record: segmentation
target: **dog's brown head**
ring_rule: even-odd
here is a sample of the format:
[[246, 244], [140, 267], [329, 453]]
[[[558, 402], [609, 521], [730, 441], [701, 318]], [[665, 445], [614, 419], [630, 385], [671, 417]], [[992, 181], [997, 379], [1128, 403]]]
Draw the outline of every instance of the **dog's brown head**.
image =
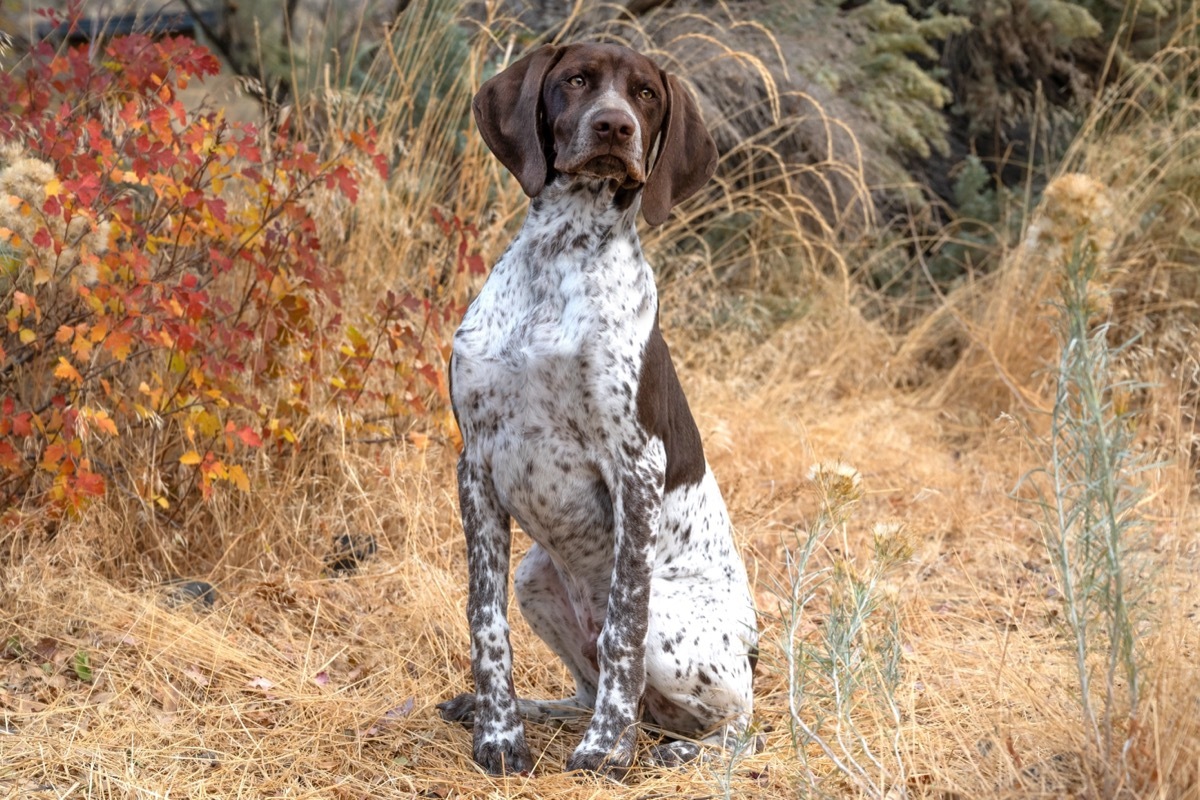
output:
[[[644, 187], [642, 209], [647, 222], [656, 226], [666, 220], [672, 207], [694, 193], [711, 177], [717, 162], [717, 149], [703, 122], [693, 99], [676, 78], [657, 67], [650, 59], [628, 48], [609, 44], [588, 43], [540, 47], [482, 85], [472, 106], [483, 139], [503, 164], [516, 176], [527, 196], [537, 196], [554, 173], [611, 180], [626, 190]], [[651, 168], [650, 154], [657, 138], [659, 150]]]

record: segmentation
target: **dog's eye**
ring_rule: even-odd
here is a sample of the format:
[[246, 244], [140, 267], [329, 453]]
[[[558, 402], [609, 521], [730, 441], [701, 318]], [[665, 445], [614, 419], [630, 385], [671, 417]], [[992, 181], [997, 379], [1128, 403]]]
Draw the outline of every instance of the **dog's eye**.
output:
[[649, 101], [649, 100], [653, 100], [656, 96], [655, 92], [649, 88], [644, 88], [637, 94], [641, 99]]
[[585, 86], [585, 79], [580, 75], [576, 75], [567, 79], [566, 83], [572, 86], [577, 88]]

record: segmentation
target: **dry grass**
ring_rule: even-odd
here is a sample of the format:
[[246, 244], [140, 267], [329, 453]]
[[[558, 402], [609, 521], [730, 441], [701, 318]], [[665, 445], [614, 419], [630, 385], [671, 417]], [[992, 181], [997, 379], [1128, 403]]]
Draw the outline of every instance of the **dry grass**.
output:
[[[239, 557], [200, 575], [217, 583], [219, 600], [212, 612], [166, 606], [162, 587], [98, 576], [89, 531], [111, 530], [114, 521], [97, 512], [4, 570], [3, 630], [18, 641], [0, 664], [7, 792], [39, 796], [409, 796], [669, 797], [722, 795], [722, 774], [714, 768], [635, 772], [623, 787], [560, 773], [582, 727], [530, 726], [531, 745], [540, 760], [533, 778], [489, 779], [471, 764], [469, 732], [439, 720], [433, 704], [470, 686], [465, 623], [465, 564], [453, 497], [453, 451], [436, 445], [426, 452], [391, 448], [382, 463], [352, 452], [343, 453], [339, 489], [287, 526], [271, 550]], [[1024, 466], [1021, 440], [992, 431], [985, 443], [965, 450], [937, 415], [884, 392], [837, 401], [803, 393], [803, 384], [750, 386], [691, 372], [685, 375], [716, 472], [729, 501], [766, 624], [756, 715], [768, 733], [766, 751], [743, 759], [734, 770], [733, 796], [795, 797], [802, 772], [790, 748], [777, 628], [766, 618], [777, 611], [783, 549], [817, 509], [817, 495], [805, 477], [812, 462], [837, 457], [861, 468], [867, 493], [848, 531], [849, 556], [864, 558], [873, 521], [902, 520], [916, 543], [915, 556], [889, 588], [902, 606], [906, 674], [899, 698], [909, 792], [915, 796], [1025, 796], [1066, 792], [1082, 780], [1075, 759], [1081, 744], [1073, 702], [1073, 664], [1039, 533], [1007, 494]], [[1160, 622], [1151, 636], [1154, 695], [1145, 714], [1142, 763], [1163, 785], [1141, 796], [1195, 796], [1197, 779], [1196, 648], [1197, 513], [1181, 509], [1157, 511], [1154, 559]], [[570, 678], [514, 614], [518, 693], [559, 697], [569, 691]], [[323, 575], [324, 531], [341, 529], [350, 517], [379, 534], [380, 552], [354, 577]], [[74, 678], [72, 657], [86, 651], [97, 678], [89, 684]], [[822, 553], [822, 564], [847, 553]]]
[[[528, 727], [537, 764], [533, 776], [487, 778], [471, 763], [469, 731], [439, 720], [434, 704], [470, 687], [465, 614], [465, 559], [455, 500], [453, 440], [432, 423], [432, 439], [373, 446], [342, 440], [336, 415], [314, 422], [303, 460], [259, 463], [252, 498], [223, 496], [181, 529], [169, 563], [141, 556], [128, 545], [146, 535], [136, 509], [99, 505], [49, 538], [28, 539], [12, 563], [0, 565], [0, 794], [24, 797], [722, 797], [807, 797], [809, 777], [791, 747], [777, 613], [785, 550], [815, 517], [821, 499], [807, 476], [816, 461], [840, 460], [859, 468], [865, 491], [842, 539], [816, 555], [817, 566], [868, 558], [873, 524], [903, 522], [915, 553], [884, 589], [900, 610], [904, 657], [899, 738], [906, 777], [888, 796], [941, 797], [1094, 796], [1083, 762], [1074, 662], [1050, 565], [1031, 510], [1010, 497], [1019, 477], [1037, 464], [1008, 414], [1044, 407], [1052, 341], [1039, 327], [1052, 276], [1019, 253], [984, 286], [967, 287], [928, 325], [900, 341], [863, 317], [853, 304], [845, 227], [805, 203], [806, 180], [782, 180], [774, 172], [758, 194], [753, 183], [724, 178], [714, 195], [649, 240], [653, 261], [725, 213], [754, 208], [754, 249], [696, 250], [662, 286], [667, 333], [752, 576], [765, 630], [755, 709], [768, 746], [733, 765], [694, 765], [677, 771], [635, 770], [623, 785], [561, 772], [583, 725]], [[1185, 457], [1154, 474], [1141, 513], [1152, 523], [1147, 556], [1149, 686], [1129, 757], [1136, 785], [1121, 787], [1128, 796], [1200, 799], [1200, 508], [1192, 494], [1194, 474]], [[428, 219], [435, 204], [479, 224], [484, 257], [494, 258], [521, 213], [520, 193], [471, 135], [459, 144], [437, 134], [455, 120], [448, 110], [412, 132], [402, 113], [380, 130], [411, 151], [391, 184], [365, 187], [336, 256], [351, 268], [350, 302], [368, 303], [383, 285], [426, 287], [441, 244]], [[1070, 168], [1149, 204], [1166, 167], [1137, 166], [1138, 148], [1094, 125]], [[1122, 214], [1114, 264], [1169, 270], [1176, 281], [1196, 272], [1186, 249], [1158, 226], [1139, 240], [1135, 214]], [[570, 677], [513, 612], [517, 693], [548, 698], [570, 693]], [[957, 367], [916, 391], [897, 388], [895, 378], [948, 329], [969, 343]], [[772, 294], [804, 301], [803, 311], [767, 334], [735, 323], [737, 304], [708, 293], [723, 286], [740, 303]], [[1177, 425], [1156, 427], [1161, 452], [1185, 453], [1190, 445], [1185, 385], [1177, 382], [1150, 398]], [[373, 533], [380, 551], [351, 576], [330, 575], [325, 567], [333, 536]], [[169, 605], [166, 574], [215, 583], [215, 608]], [[481, 41], [443, 109], [462, 102], [482, 77], [489, 41]], [[814, 750], [809, 760], [829, 795], [858, 794]], [[1186, 190], [1170, 189], [1170, 212], [1194, 225]], [[353, 123], [358, 100], [347, 94], [330, 115], [338, 124]], [[831, 151], [832, 175], [862, 174], [856, 164]], [[859, 728], [882, 731], [891, 723], [867, 714]], [[466, 293], [471, 283], [457, 277], [438, 291]], [[86, 653], [93, 680], [79, 679], [78, 652]], [[343, 224], [345, 210], [324, 210], [330, 225]], [[806, 623], [811, 635], [824, 623], [819, 608]]]

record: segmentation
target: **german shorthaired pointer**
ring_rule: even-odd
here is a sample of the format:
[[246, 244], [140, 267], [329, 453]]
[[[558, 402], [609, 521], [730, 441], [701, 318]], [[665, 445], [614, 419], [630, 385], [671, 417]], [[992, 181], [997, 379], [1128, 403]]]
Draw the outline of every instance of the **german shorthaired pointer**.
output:
[[[490, 773], [529, 771], [532, 763], [521, 717], [542, 718], [594, 708], [590, 724], [566, 767], [620, 775], [633, 761], [636, 723], [640, 717], [667, 732], [708, 744], [731, 745], [751, 716], [756, 619], [745, 569], [732, 541], [730, 521], [657, 322], [657, 290], [635, 230], [639, 208], [650, 225], [662, 224], [674, 205], [698, 190], [714, 171], [718, 153], [691, 97], [677, 79], [631, 49], [604, 43], [541, 47], [483, 85], [472, 104], [484, 141], [533, 199], [523, 228], [493, 269], [454, 337], [450, 395], [465, 445], [457, 469], [469, 573], [468, 613], [475, 691], [440, 704], [444, 718], [474, 725], [473, 758]], [[516, 700], [506, 611], [511, 524], [513, 518], [536, 541], [515, 572], [515, 592], [528, 624], [566, 664], [576, 684], [575, 697], [559, 702]], [[693, 740], [657, 745], [651, 757], [658, 764], [681, 763], [701, 752]]]

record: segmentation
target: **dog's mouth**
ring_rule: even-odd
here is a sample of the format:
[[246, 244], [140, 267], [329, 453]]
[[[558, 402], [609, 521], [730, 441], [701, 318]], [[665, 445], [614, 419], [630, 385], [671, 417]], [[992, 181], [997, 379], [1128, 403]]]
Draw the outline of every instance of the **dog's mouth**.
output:
[[606, 153], [592, 157], [573, 169], [562, 170], [572, 175], [605, 180], [616, 181], [624, 188], [632, 188], [638, 186], [644, 182], [644, 177], [634, 164], [624, 158], [610, 153]]
[[584, 174], [596, 177], [625, 180], [629, 171], [625, 162], [615, 155], [607, 154], [595, 157], [585, 162], [579, 170], [580, 174]]

